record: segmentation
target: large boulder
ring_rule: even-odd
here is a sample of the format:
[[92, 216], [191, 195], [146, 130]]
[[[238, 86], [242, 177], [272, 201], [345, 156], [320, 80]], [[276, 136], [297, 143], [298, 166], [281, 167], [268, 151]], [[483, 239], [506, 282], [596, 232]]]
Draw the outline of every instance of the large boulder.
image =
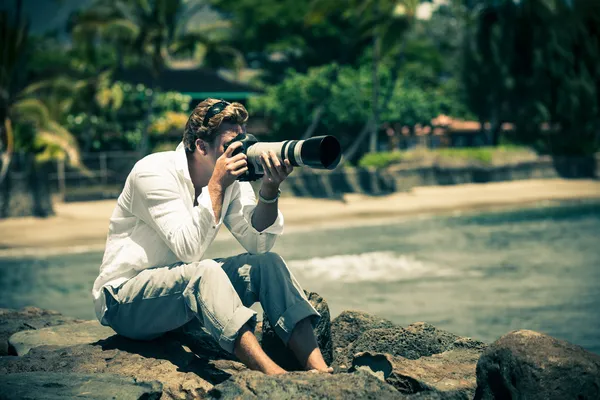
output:
[[9, 345], [8, 340], [14, 333], [26, 330], [34, 330], [69, 323], [74, 323], [83, 322], [83, 320], [65, 316], [55, 311], [41, 309], [36, 307], [26, 307], [20, 310], [10, 309], [4, 309], [0, 308], [0, 356], [4, 356], [9, 355]]
[[391, 321], [360, 311], [347, 310], [339, 314], [332, 322], [331, 327], [333, 347], [333, 359], [332, 366], [336, 372], [346, 371], [350, 366], [353, 352], [350, 348], [354, 342], [364, 333], [370, 330], [377, 329], [393, 328], [396, 326]]
[[186, 343], [178, 340], [172, 335], [168, 334], [154, 341], [135, 341], [116, 335], [92, 344], [80, 344], [69, 347], [43, 346], [33, 348], [23, 357], [0, 357], [0, 375], [12, 374], [24, 372], [35, 372], [102, 373], [115, 374], [140, 381], [160, 381], [163, 386], [163, 399], [196, 398], [204, 396], [213, 386], [246, 369], [244, 365], [238, 362], [194, 353]]
[[[451, 333], [437, 328], [430, 324], [422, 322], [418, 322], [412, 324], [405, 328], [399, 327], [383, 329], [375, 329], [364, 332], [351, 346], [351, 351], [354, 353], [368, 351], [387, 353], [393, 356], [399, 356], [410, 359], [417, 359], [424, 356], [428, 356], [446, 351], [452, 348], [454, 343], [461, 337]], [[473, 346], [484, 346], [479, 342], [473, 341]], [[469, 338], [463, 338], [462, 343]]]
[[34, 330], [26, 330], [15, 333], [9, 339], [9, 353], [21, 356], [27, 354], [31, 348], [47, 345], [53, 345], [61, 347], [67, 347], [79, 344], [87, 344], [96, 342], [107, 338], [116, 334], [112, 328], [101, 325], [97, 320], [93, 320], [80, 323], [70, 323]]
[[429, 323], [418, 322], [412, 324], [405, 328], [399, 327], [376, 329], [367, 330], [343, 350], [337, 353], [335, 366], [343, 370], [345, 366], [349, 367], [354, 354], [364, 352], [384, 353], [393, 356], [416, 360], [421, 357], [442, 353], [454, 349], [473, 349], [479, 352], [485, 348], [484, 343], [465, 337], [461, 337], [446, 331], [437, 328]]
[[158, 381], [146, 382], [138, 382], [134, 379], [124, 377], [119, 375], [105, 374], [58, 373], [54, 372], [25, 372], [0, 376], [1, 399], [6, 400], [36, 399], [41, 400], [58, 400], [67, 398], [90, 399], [100, 400], [98, 399], [149, 400], [160, 400], [162, 393], [162, 386]]
[[476, 363], [482, 351], [475, 349], [457, 349], [438, 354], [412, 359], [387, 354], [366, 352], [356, 354], [353, 359], [351, 371], [358, 370], [366, 368], [382, 378], [400, 392], [406, 394], [411, 394], [423, 392], [438, 392], [451, 398], [472, 399], [476, 389]]
[[316, 398], [321, 399], [399, 399], [403, 398], [395, 389], [370, 374], [361, 372], [350, 374], [345, 373], [332, 375], [331, 374], [304, 372], [294, 372], [282, 375], [269, 376], [253, 371], [248, 371], [239, 374], [216, 386], [210, 393], [212, 398], [221, 399], [264, 399], [268, 398], [282, 400], [291, 399], [289, 400]]
[[[277, 335], [266, 315], [264, 314], [262, 328], [261, 345], [265, 352], [280, 366], [286, 370], [291, 371], [298, 371], [303, 369], [293, 354]], [[314, 328], [314, 332], [320, 349], [324, 359], [328, 365], [332, 363], [333, 355], [331, 336], [331, 324], [329, 308], [326, 301], [317, 293], [305, 291], [306, 296], [315, 309], [321, 314], [321, 318], [318, 324]]]
[[476, 399], [522, 399], [535, 400], [570, 399], [585, 400], [600, 399], [600, 356], [589, 352], [578, 346], [534, 331], [520, 330], [505, 335], [492, 344], [481, 356], [477, 365], [477, 388]]
[[341, 313], [332, 321], [331, 328], [331, 333], [334, 350], [340, 348], [345, 348], [359, 337], [363, 333], [368, 330], [383, 328], [392, 328], [396, 326], [390, 321], [364, 312], [348, 310]]

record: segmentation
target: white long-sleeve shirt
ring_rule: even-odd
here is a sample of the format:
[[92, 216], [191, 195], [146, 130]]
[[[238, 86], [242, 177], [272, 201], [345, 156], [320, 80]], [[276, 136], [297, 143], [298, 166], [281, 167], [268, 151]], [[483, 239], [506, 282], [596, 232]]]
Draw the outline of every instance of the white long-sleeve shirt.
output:
[[116, 287], [148, 268], [172, 264], [180, 261], [188, 263], [200, 261], [223, 223], [249, 253], [265, 253], [273, 247], [276, 237], [283, 232], [283, 216], [279, 210], [277, 218], [271, 226], [259, 233], [250, 223], [256, 206], [254, 191], [249, 183], [236, 181], [225, 190], [220, 221], [216, 221], [208, 189], [204, 187], [197, 199], [198, 206], [194, 206], [194, 187], [190, 177], [185, 150], [181, 142], [176, 150], [148, 155], [136, 163], [129, 175], [110, 220], [109, 229], [103, 260], [92, 290], [97, 318], [102, 322], [106, 308], [103, 286], [109, 284]]

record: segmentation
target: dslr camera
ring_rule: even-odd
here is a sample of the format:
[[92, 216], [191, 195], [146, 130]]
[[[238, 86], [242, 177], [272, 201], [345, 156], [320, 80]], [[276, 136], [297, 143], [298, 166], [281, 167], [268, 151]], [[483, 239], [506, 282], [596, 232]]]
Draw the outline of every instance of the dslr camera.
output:
[[280, 142], [259, 142], [253, 134], [239, 134], [229, 142], [224, 145], [225, 150], [234, 142], [238, 141], [242, 142], [242, 146], [238, 147], [232, 155], [242, 153], [246, 154], [248, 161], [248, 171], [237, 179], [240, 181], [254, 181], [260, 179], [264, 174], [260, 159], [261, 153], [272, 151], [276, 153], [281, 163], [286, 157], [290, 162], [293, 167], [306, 166], [317, 169], [327, 169], [331, 170], [337, 167], [341, 159], [341, 146], [338, 140], [333, 136], [328, 135], [315, 137], [304, 140], [288, 140]]

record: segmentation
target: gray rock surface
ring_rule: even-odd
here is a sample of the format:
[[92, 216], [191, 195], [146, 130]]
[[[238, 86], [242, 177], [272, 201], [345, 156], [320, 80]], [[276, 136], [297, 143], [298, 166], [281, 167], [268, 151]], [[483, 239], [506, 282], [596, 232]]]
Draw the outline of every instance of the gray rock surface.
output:
[[486, 347], [484, 343], [468, 338], [459, 336], [437, 328], [429, 323], [418, 322], [412, 324], [405, 328], [399, 327], [366, 330], [353, 342], [344, 349], [337, 352], [335, 366], [341, 370], [351, 365], [352, 356], [357, 353], [366, 352], [384, 353], [393, 356], [414, 359], [441, 353], [455, 348], [460, 349], [475, 349], [481, 351]]
[[79, 323], [70, 323], [34, 330], [26, 330], [15, 333], [9, 339], [9, 345], [10, 353], [20, 356], [27, 354], [31, 348], [47, 345], [54, 345], [62, 347], [67, 347], [78, 344], [84, 344], [93, 343], [107, 338], [116, 334], [110, 327], [103, 326], [98, 321], [92, 320]]
[[53, 346], [42, 346], [31, 349], [29, 353], [21, 357], [0, 357], [0, 375], [37, 371], [79, 373], [104, 373], [115, 374], [140, 381], [148, 381], [159, 380], [163, 385], [163, 399], [196, 398], [204, 396], [213, 386], [246, 369], [244, 365], [238, 362], [226, 359], [216, 359], [201, 353], [197, 355], [183, 342], [169, 334], [149, 342], [131, 340], [115, 335], [93, 344], [82, 344], [64, 348]]
[[[303, 370], [302, 366], [298, 363], [293, 353], [282, 342], [275, 332], [268, 318], [264, 314], [263, 318], [261, 344], [265, 352], [279, 365], [283, 368], [289, 371], [297, 370], [295, 371]], [[309, 301], [321, 315], [321, 318], [314, 330], [318, 345], [325, 361], [328, 365], [332, 363], [333, 353], [331, 335], [331, 324], [329, 308], [326, 301], [317, 293], [304, 291]]]
[[405, 328], [400, 327], [383, 329], [375, 329], [364, 332], [352, 345], [350, 350], [354, 353], [368, 351], [387, 353], [393, 356], [399, 356], [410, 359], [417, 359], [421, 357], [441, 353], [454, 348], [454, 344], [458, 341], [457, 346], [484, 349], [484, 344], [480, 342], [458, 336], [449, 332], [439, 329], [430, 324], [422, 322], [418, 322], [412, 324]]
[[338, 348], [345, 348], [359, 337], [363, 333], [368, 330], [383, 328], [392, 328], [396, 326], [390, 321], [365, 312], [355, 311], [343, 311], [332, 321], [331, 328], [331, 332], [334, 351]]
[[83, 320], [65, 316], [55, 311], [41, 309], [36, 307], [26, 307], [20, 310], [10, 309], [4, 309], [0, 308], [0, 356], [5, 356], [10, 354], [8, 340], [10, 336], [17, 332], [25, 330], [34, 330], [69, 323], [83, 322]]
[[482, 351], [475, 349], [455, 349], [443, 353], [426, 356], [414, 360], [401, 357], [395, 357], [388, 354], [364, 352], [355, 355], [351, 370], [358, 370], [362, 368], [367, 368], [384, 377], [385, 381], [394, 387], [400, 392], [406, 394], [411, 394], [423, 392], [440, 392], [456, 398], [467, 399], [472, 399], [476, 388], [476, 363]]
[[585, 400], [600, 399], [600, 356], [589, 352], [578, 346], [534, 331], [520, 330], [505, 335], [489, 346], [480, 358], [477, 367], [477, 380], [478, 386], [475, 398], [481, 400], [502, 399], [555, 400], [570, 399]]
[[162, 394], [162, 386], [158, 381], [144, 382], [138, 382], [134, 379], [112, 374], [90, 374], [46, 372], [27, 372], [0, 376], [0, 399], [7, 400], [37, 399], [42, 400], [59, 400], [71, 398], [92, 399], [109, 399], [136, 400], [140, 399], [149, 400], [159, 399]]
[[239, 374], [216, 386], [210, 393], [213, 399], [276, 399], [280, 400], [315, 399], [400, 399], [405, 398], [392, 387], [369, 374], [360, 371], [352, 374], [345, 373], [332, 375], [328, 374], [305, 372], [295, 372], [284, 375], [269, 376], [253, 371], [248, 371]]

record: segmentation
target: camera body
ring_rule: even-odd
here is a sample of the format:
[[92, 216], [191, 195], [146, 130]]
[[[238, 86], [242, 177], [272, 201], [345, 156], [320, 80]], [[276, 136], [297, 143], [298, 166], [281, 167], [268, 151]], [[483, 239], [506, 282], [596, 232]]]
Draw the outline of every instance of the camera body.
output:
[[260, 158], [261, 153], [273, 151], [278, 157], [281, 163], [287, 158], [293, 166], [307, 166], [318, 169], [335, 169], [341, 160], [341, 145], [335, 137], [329, 135], [310, 138], [305, 140], [290, 140], [279, 142], [261, 142], [252, 134], [238, 134], [238, 135], [229, 142], [224, 145], [225, 150], [233, 143], [237, 141], [242, 142], [242, 145], [234, 151], [233, 156], [242, 152], [247, 155], [248, 161], [248, 171], [237, 179], [243, 181], [254, 181], [261, 178], [264, 174]]
[[[241, 133], [239, 134], [230, 141], [224, 144], [224, 151], [233, 143], [237, 141], [242, 142], [242, 146], [238, 147], [232, 154], [232, 157], [240, 153], [248, 154], [248, 149], [252, 146], [259, 142], [254, 135]], [[248, 171], [244, 174], [237, 178], [237, 180], [242, 181], [254, 181], [260, 179], [264, 174], [261, 167], [259, 172], [257, 169], [254, 162], [248, 161]], [[259, 163], [260, 166], [260, 160]]]

